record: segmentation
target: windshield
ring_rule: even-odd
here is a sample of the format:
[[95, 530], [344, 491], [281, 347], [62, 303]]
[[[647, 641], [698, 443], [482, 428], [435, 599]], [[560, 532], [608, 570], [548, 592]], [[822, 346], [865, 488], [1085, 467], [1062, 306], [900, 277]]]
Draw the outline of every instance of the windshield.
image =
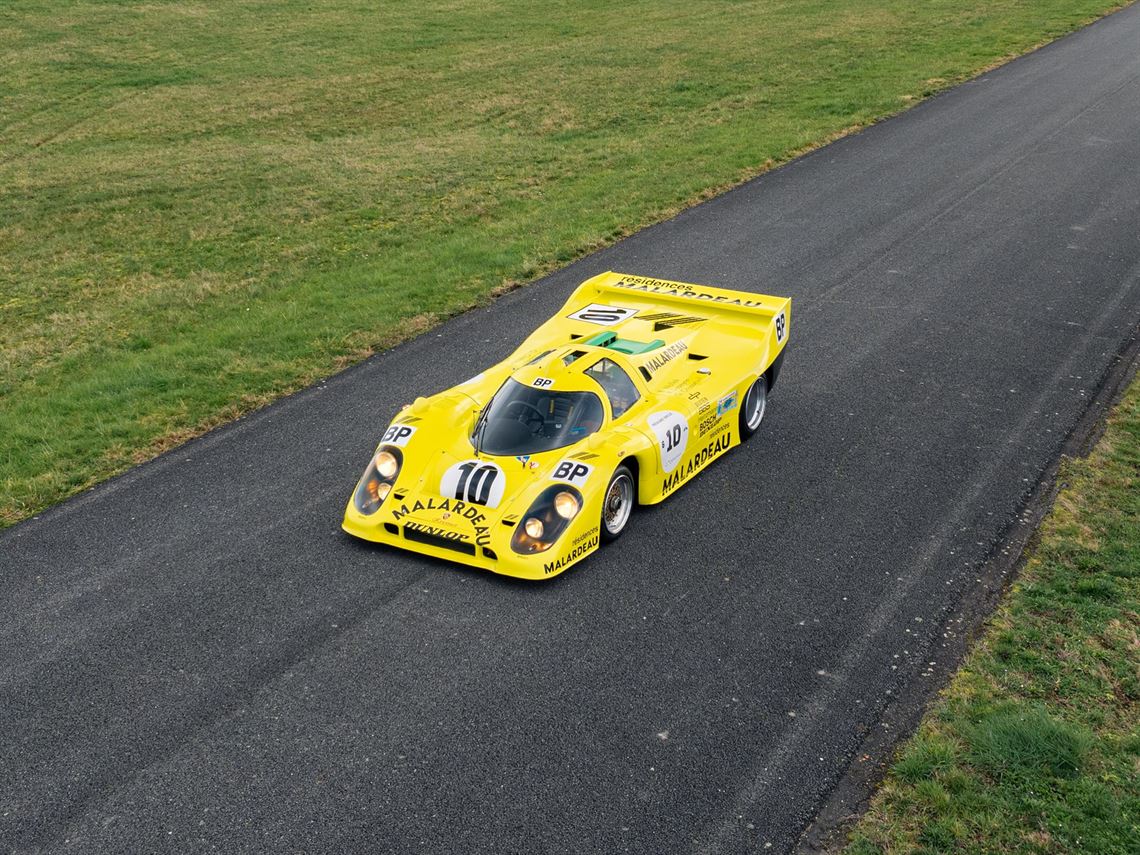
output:
[[619, 366], [609, 359], [604, 358], [585, 371], [586, 375], [591, 377], [602, 387], [610, 401], [613, 418], [617, 419], [639, 399], [639, 394], [635, 386], [628, 376]]
[[599, 429], [603, 420], [603, 408], [598, 396], [589, 392], [562, 392], [525, 386], [509, 378], [491, 400], [473, 434], [472, 443], [478, 449], [492, 455], [520, 455], [544, 452], [573, 444]]

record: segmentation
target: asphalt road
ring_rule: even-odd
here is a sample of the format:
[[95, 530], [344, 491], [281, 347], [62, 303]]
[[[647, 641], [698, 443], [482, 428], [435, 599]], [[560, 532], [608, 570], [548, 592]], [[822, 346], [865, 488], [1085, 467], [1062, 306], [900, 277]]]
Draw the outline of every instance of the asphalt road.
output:
[[[854, 137], [843, 140], [132, 472], [0, 536], [0, 844], [14, 850], [146, 851], [195, 848], [404, 852], [713, 852], [780, 851], [792, 845], [892, 697], [928, 691], [927, 661], [977, 585], [977, 567], [998, 549], [1140, 316], [1140, 9], [1139, 5]], [[551, 583], [522, 584], [353, 541], [338, 530], [342, 505], [382, 428], [402, 402], [451, 385], [506, 354], [585, 277], [609, 268], [794, 297], [792, 346], [762, 432], [659, 507], [639, 513], [623, 540]]]

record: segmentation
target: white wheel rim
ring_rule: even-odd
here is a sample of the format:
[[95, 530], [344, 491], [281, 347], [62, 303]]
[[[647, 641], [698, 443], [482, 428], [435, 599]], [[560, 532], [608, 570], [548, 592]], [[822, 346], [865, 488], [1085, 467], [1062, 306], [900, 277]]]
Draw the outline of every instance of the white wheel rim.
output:
[[623, 530], [630, 516], [633, 497], [632, 482], [629, 476], [623, 472], [611, 484], [607, 491], [603, 508], [603, 523], [610, 535], [617, 535]]
[[766, 405], [766, 378], [760, 377], [748, 390], [745, 401], [746, 422], [750, 430], [755, 430], [760, 424], [764, 416]]

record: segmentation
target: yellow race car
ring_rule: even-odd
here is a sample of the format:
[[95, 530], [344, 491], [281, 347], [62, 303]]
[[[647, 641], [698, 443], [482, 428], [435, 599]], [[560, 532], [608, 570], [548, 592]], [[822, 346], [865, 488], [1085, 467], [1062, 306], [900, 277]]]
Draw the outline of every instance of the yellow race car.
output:
[[404, 407], [383, 435], [345, 510], [343, 530], [362, 538], [526, 579], [550, 579], [623, 533], [635, 505], [661, 502], [722, 454], [758, 430], [779, 372], [790, 330], [790, 299], [608, 272], [582, 283], [557, 316], [544, 323], [506, 360], [458, 386]]

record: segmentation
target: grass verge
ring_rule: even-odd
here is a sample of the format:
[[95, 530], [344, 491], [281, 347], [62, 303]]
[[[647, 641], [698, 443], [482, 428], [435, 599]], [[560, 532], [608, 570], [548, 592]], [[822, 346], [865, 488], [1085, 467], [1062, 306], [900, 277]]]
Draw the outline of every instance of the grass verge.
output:
[[1110, 417], [1106, 433], [1089, 458], [1065, 460], [1060, 473], [1061, 490], [1018, 579], [969, 656], [903, 749], [867, 813], [856, 827], [846, 851], [850, 855], [882, 853], [996, 852], [1011, 853], [1140, 853], [1140, 381], [1136, 381]]
[[592, 0], [562, 5], [529, 0], [329, 0], [156, 0], [144, 4], [98, 0], [6, 0], [0, 12], [0, 526], [10, 524], [205, 429], [314, 380], [489, 297], [496, 288], [524, 281], [851, 128], [859, 127], [1103, 14], [1113, 0], [771, 0], [746, 4], [731, 0]]

